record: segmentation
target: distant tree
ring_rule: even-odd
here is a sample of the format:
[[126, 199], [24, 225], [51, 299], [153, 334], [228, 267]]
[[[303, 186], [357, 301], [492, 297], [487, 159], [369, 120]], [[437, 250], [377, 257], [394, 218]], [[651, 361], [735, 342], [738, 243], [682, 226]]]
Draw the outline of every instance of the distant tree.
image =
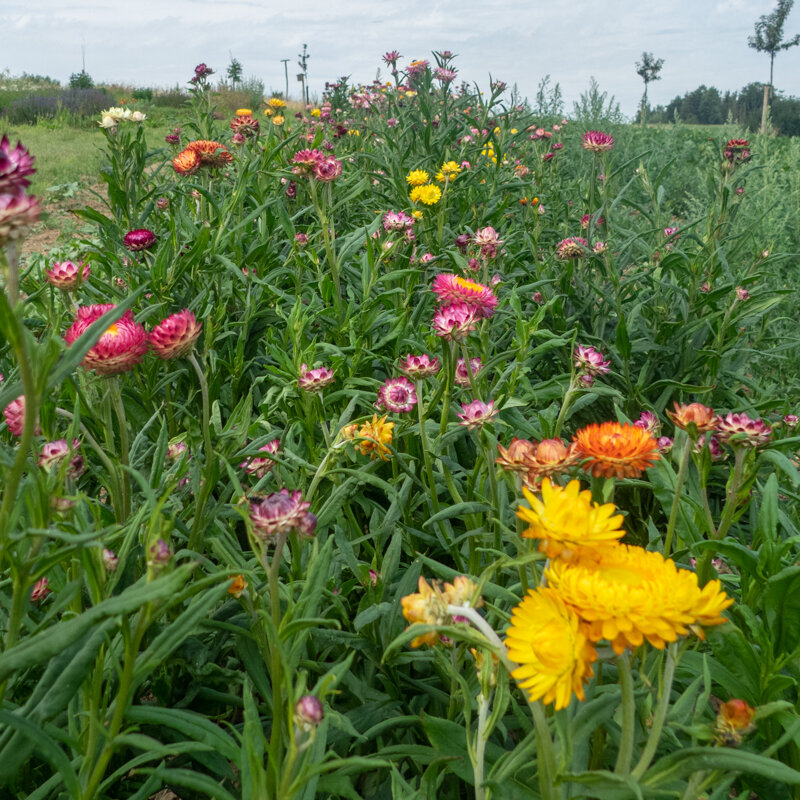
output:
[[70, 88], [79, 89], [90, 89], [94, 87], [94, 82], [90, 75], [85, 70], [81, 70], [81, 72], [71, 74], [69, 81]]
[[305, 102], [309, 103], [308, 84], [308, 61], [310, 57], [307, 50], [307, 44], [303, 42], [303, 50], [301, 54], [298, 54], [298, 65], [301, 69], [303, 74], [303, 83], [305, 98]]
[[235, 58], [231, 55], [231, 60], [226, 72], [228, 78], [229, 78], [234, 89], [241, 83], [243, 72], [242, 64]]
[[645, 124], [647, 105], [648, 86], [650, 82], [660, 79], [660, 74], [664, 61], [663, 59], [656, 59], [652, 53], [643, 52], [641, 61], [636, 63], [636, 73], [643, 79], [645, 86], [642, 102], [641, 121], [641, 125]]
[[794, 0], [778, 0], [777, 6], [773, 12], [767, 15], [762, 15], [755, 24], [755, 35], [748, 37], [748, 46], [760, 52], [767, 52], [770, 57], [770, 74], [768, 87], [765, 91], [762, 112], [761, 131], [765, 132], [769, 98], [773, 93], [773, 74], [774, 60], [777, 53], [800, 44], [800, 34], [796, 35], [791, 39], [782, 42], [784, 23], [794, 4]]

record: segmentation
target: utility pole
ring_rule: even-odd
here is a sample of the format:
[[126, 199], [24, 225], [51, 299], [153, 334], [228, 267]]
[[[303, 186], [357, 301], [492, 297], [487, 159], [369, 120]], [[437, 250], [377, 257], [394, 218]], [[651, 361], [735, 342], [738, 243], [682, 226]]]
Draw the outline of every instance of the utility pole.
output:
[[285, 91], [284, 100], [288, 101], [289, 90], [288, 71], [288, 63], [291, 59], [285, 58], [287, 59], [281, 59], [281, 61], [284, 65], [285, 73]]

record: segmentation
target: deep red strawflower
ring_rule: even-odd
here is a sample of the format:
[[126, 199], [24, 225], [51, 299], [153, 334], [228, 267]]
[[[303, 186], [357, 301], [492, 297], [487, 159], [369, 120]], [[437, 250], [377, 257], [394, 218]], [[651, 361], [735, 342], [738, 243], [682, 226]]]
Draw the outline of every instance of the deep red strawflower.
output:
[[123, 243], [126, 248], [134, 252], [149, 249], [156, 243], [156, 235], [150, 229], [135, 229], [130, 231], [124, 236]]

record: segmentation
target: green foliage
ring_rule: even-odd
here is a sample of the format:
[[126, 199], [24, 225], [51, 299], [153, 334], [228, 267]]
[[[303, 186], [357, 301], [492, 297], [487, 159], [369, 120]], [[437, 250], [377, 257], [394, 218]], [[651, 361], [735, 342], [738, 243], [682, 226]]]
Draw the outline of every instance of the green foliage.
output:
[[70, 75], [69, 84], [70, 88], [75, 89], [90, 89], [94, 87], [94, 82], [90, 75], [83, 70], [79, 73], [73, 73]]

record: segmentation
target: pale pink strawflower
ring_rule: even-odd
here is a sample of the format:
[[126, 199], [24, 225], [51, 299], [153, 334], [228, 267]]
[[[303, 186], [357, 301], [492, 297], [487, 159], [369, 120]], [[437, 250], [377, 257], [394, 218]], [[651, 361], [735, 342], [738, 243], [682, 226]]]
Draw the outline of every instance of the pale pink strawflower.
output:
[[771, 437], [772, 431], [770, 425], [761, 419], [752, 419], [745, 413], [730, 413], [725, 416], [716, 416], [716, 434], [719, 441], [733, 446], [750, 447], [756, 448], [767, 444]]
[[[458, 386], [466, 387], [470, 385], [470, 381], [466, 363], [463, 358], [458, 358], [454, 377], [454, 381]], [[483, 368], [482, 360], [478, 357], [470, 358], [469, 365], [473, 378], [476, 378]]]
[[7, 242], [24, 237], [29, 229], [38, 221], [40, 214], [40, 207], [37, 198], [27, 195], [23, 189], [18, 189], [12, 193], [4, 194], [0, 193], [0, 246]]
[[328, 367], [322, 367], [310, 369], [303, 362], [298, 380], [298, 385], [301, 390], [314, 392], [319, 391], [331, 383], [335, 378], [334, 373]]
[[102, 558], [105, 569], [109, 572], [114, 572], [117, 570], [119, 559], [111, 549], [104, 548], [102, 552]]
[[396, 127], [398, 123], [398, 122], [397, 118], [392, 117], [388, 119], [387, 120], [387, 126], [391, 128]]
[[503, 240], [499, 238], [499, 236], [493, 227], [487, 225], [487, 227], [477, 230], [472, 240], [475, 245], [479, 247], [484, 258], [493, 259], [497, 256], [498, 248], [503, 244]]
[[297, 233], [294, 238], [296, 242], [299, 247], [303, 247], [307, 245], [309, 239], [308, 238], [307, 234], [303, 233]]
[[585, 133], [582, 138], [582, 147], [590, 152], [599, 153], [606, 152], [612, 149], [614, 144], [614, 140], [612, 136], [606, 133], [592, 130]]
[[51, 592], [48, 579], [43, 577], [35, 583], [30, 598], [31, 602], [37, 603], [47, 597]]
[[440, 369], [440, 363], [438, 357], [431, 358], [428, 354], [416, 355], [408, 354], [398, 367], [400, 373], [413, 380], [419, 380], [437, 374]]
[[47, 281], [55, 287], [69, 292], [87, 280], [91, 271], [89, 265], [84, 262], [77, 264], [71, 261], [65, 261], [61, 262], [54, 262], [50, 270], [45, 270], [45, 274]]
[[498, 413], [498, 409], [495, 409], [493, 399], [487, 403], [477, 399], [469, 403], [462, 403], [462, 412], [456, 415], [462, 420], [459, 424], [466, 427], [470, 430], [482, 428], [487, 422], [491, 422]]
[[58, 470], [63, 462], [68, 459], [69, 463], [66, 474], [68, 478], [75, 479], [83, 474], [85, 467], [84, 460], [78, 451], [80, 446], [80, 439], [74, 438], [71, 445], [63, 439], [45, 443], [42, 448], [38, 461], [39, 466], [48, 471]]
[[462, 341], [477, 327], [478, 315], [475, 307], [461, 302], [442, 307], [435, 312], [432, 323], [433, 328], [436, 335], [449, 341]]
[[156, 242], [156, 236], [150, 229], [135, 229], [130, 231], [123, 237], [123, 244], [127, 249], [135, 252], [150, 249]]
[[574, 355], [575, 362], [575, 367], [586, 375], [595, 376], [606, 374], [610, 371], [610, 360], [604, 360], [604, 355], [592, 347], [579, 344]]
[[324, 715], [324, 710], [321, 702], [315, 695], [305, 695], [300, 698], [295, 706], [294, 720], [296, 725], [306, 733], [316, 727], [322, 722]]
[[[93, 370], [102, 375], [109, 375], [129, 371], [141, 361], [148, 348], [147, 334], [143, 326], [136, 323], [129, 309], [122, 317], [105, 331], [83, 359], [82, 364], [83, 368]], [[76, 319], [65, 335], [65, 340], [68, 345], [72, 344], [97, 320], [116, 306], [112, 304], [100, 304], [77, 308]]]
[[[273, 469], [275, 463], [271, 458], [267, 457], [250, 456], [246, 460], [239, 464], [240, 468], [245, 470], [247, 474], [252, 475], [260, 479]], [[259, 452], [263, 452], [272, 455], [277, 454], [280, 449], [280, 439], [274, 439], [265, 445], [259, 448]]]
[[678, 228], [674, 227], [665, 227], [663, 231], [665, 238], [675, 237], [675, 239], [680, 238], [675, 234], [678, 234]]
[[305, 535], [311, 535], [316, 527], [316, 517], [308, 511], [310, 504], [302, 499], [302, 493], [296, 490], [291, 492], [284, 488], [279, 491], [271, 494], [261, 502], [251, 502], [250, 509], [250, 518], [254, 528], [255, 535], [263, 540], [276, 535], [296, 531]]
[[583, 237], [569, 237], [560, 241], [556, 247], [556, 257], [561, 260], [566, 260], [584, 257], [588, 248], [588, 242]]
[[425, 252], [420, 258], [420, 263], [424, 265], [424, 264], [428, 264], [435, 260], [435, 256], [429, 252]]
[[737, 286], [735, 292], [736, 290], [737, 299], [740, 301], [744, 301], [749, 300], [751, 296], [748, 290], [741, 286]]
[[782, 421], [787, 427], [792, 428], [796, 427], [798, 423], [798, 416], [793, 414], [788, 414], [783, 417]]
[[634, 426], [641, 428], [646, 431], [652, 436], [657, 439], [659, 437], [661, 429], [661, 424], [657, 416], [652, 411], [644, 410], [637, 421], [633, 422]]
[[457, 74], [455, 70], [448, 69], [441, 67], [437, 67], [434, 71], [434, 77], [442, 83], [444, 84], [448, 84], [456, 78]]
[[578, 385], [583, 388], [590, 388], [594, 385], [595, 379], [591, 374], [581, 374], [578, 379]]
[[167, 317], [149, 333], [150, 347], [158, 357], [165, 360], [183, 356], [189, 354], [202, 331], [202, 325], [198, 323], [193, 313], [187, 309]]
[[474, 307], [478, 317], [488, 318], [492, 316], [498, 304], [498, 299], [491, 289], [479, 283], [463, 278], [452, 273], [440, 273], [433, 280], [432, 289], [437, 296], [438, 301], [443, 304], [464, 304]]
[[598, 255], [601, 255], [606, 252], [607, 246], [605, 242], [601, 241], [597, 241], [593, 247], [593, 252]]
[[418, 400], [414, 385], [407, 377], [388, 378], [383, 385], [379, 388], [377, 401], [374, 405], [379, 409], [383, 408], [392, 413], [402, 413], [412, 411]]
[[389, 211], [383, 217], [383, 226], [386, 231], [397, 231], [404, 232], [411, 229], [415, 222], [414, 218], [402, 212]]

